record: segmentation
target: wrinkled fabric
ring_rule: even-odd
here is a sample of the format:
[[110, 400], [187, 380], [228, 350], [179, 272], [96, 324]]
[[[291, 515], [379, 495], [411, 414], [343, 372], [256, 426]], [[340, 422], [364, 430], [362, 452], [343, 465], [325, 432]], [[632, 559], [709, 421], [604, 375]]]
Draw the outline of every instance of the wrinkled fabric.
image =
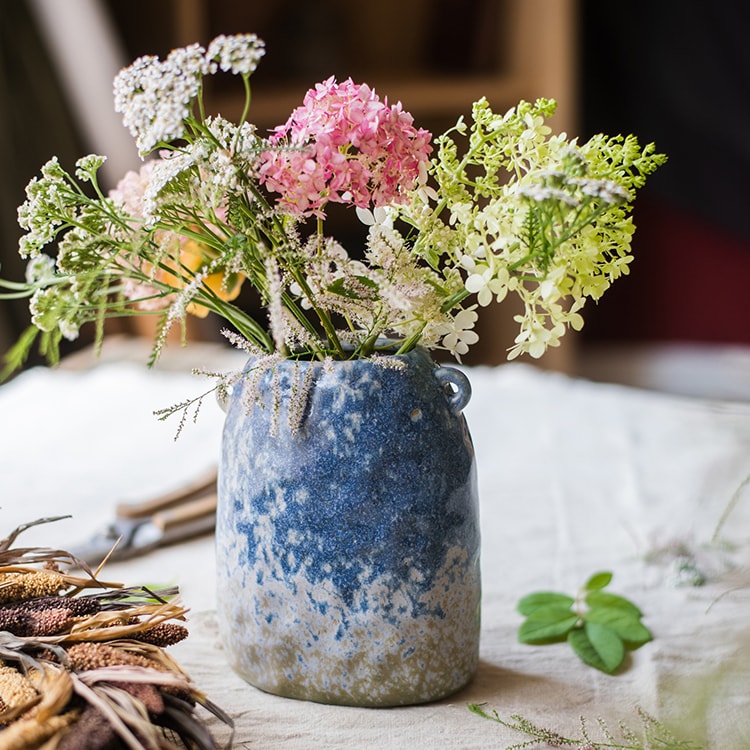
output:
[[[749, 746], [750, 588], [735, 588], [750, 583], [750, 490], [742, 487], [750, 472], [750, 404], [672, 396], [622, 386], [599, 384], [516, 364], [466, 369], [474, 394], [465, 411], [477, 453], [482, 532], [483, 620], [479, 673], [469, 687], [444, 701], [417, 707], [373, 710], [320, 705], [274, 697], [250, 687], [227, 668], [216, 635], [213, 541], [209, 536], [106, 567], [106, 579], [131, 583], [178, 584], [189, 613], [190, 638], [170, 649], [200, 688], [236, 720], [234, 748], [499, 748], [526, 738], [469, 712], [469, 703], [482, 703], [505, 718], [517, 712], [558, 732], [574, 735], [585, 715], [597, 740], [596, 717], [640, 729], [636, 706], [673, 725], [679, 737], [724, 750]], [[125, 362], [105, 362], [81, 372], [32, 369], [0, 389], [0, 534], [37, 517], [70, 514], [74, 518], [28, 530], [17, 543], [67, 545], [85, 539], [111, 518], [116, 503], [159, 494], [201, 474], [218, 459], [223, 413], [209, 396], [196, 423], [189, 422], [175, 443], [176, 422], [159, 422], [151, 412], [208, 390], [206, 382], [192, 375]], [[623, 673], [610, 677], [582, 665], [565, 644], [533, 647], [517, 643], [515, 603], [525, 594], [543, 589], [573, 593], [593, 572], [613, 571], [611, 589], [639, 605], [655, 639], [630, 655]], [[718, 546], [709, 544], [719, 521], [728, 510]], [[707, 580], [703, 586], [689, 585], [698, 573]], [[216, 721], [216, 734], [228, 736]]]

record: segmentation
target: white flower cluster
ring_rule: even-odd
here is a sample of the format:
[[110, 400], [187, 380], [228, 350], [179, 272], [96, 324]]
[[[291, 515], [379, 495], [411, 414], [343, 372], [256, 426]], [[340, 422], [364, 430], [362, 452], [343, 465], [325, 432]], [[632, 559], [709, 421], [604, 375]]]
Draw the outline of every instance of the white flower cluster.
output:
[[583, 194], [586, 196], [598, 199], [607, 204], [614, 204], [623, 203], [631, 199], [631, 193], [615, 181], [607, 179], [574, 178], [569, 181], [578, 186]]
[[30, 284], [41, 284], [54, 278], [55, 263], [53, 258], [45, 254], [39, 254], [28, 261], [25, 272], [25, 279]]
[[259, 148], [254, 126], [248, 123], [238, 127], [222, 118], [207, 118], [206, 125], [209, 136], [198, 138], [177, 151], [163, 151], [160, 158], [148, 163], [151, 167], [144, 185], [141, 212], [147, 227], [155, 227], [166, 209], [189, 205], [209, 213], [224, 205], [228, 196], [244, 190]]
[[232, 36], [219, 36], [211, 42], [207, 52], [199, 43], [173, 50], [163, 62], [156, 56], [141, 56], [116, 76], [114, 83], [115, 110], [123, 115], [123, 121], [135, 139], [139, 152], [143, 157], [161, 144], [180, 138], [184, 133], [185, 121], [191, 114], [193, 102], [200, 92], [204, 76], [216, 72], [217, 63], [222, 70], [245, 76], [250, 75], [265, 52], [263, 42], [251, 34]]
[[555, 176], [551, 182], [548, 175], [543, 175], [539, 182], [533, 182], [516, 186], [518, 194], [538, 203], [561, 203], [573, 208], [577, 208], [590, 199], [594, 199], [604, 204], [614, 205], [626, 202], [631, 198], [629, 191], [611, 179], [596, 179], [580, 177]]
[[203, 48], [198, 44], [175, 50], [163, 62], [153, 55], [139, 58], [130, 66], [122, 70], [115, 78], [114, 85], [115, 110], [123, 115], [123, 122], [134, 137], [140, 154], [145, 155], [161, 143], [180, 138], [184, 132], [184, 121], [191, 113], [191, 105], [200, 90], [202, 78], [208, 71]]
[[[57, 157], [52, 157], [42, 168], [42, 179], [33, 178], [26, 187], [26, 201], [18, 207], [17, 217], [19, 226], [28, 232], [19, 239], [19, 252], [22, 258], [33, 258], [39, 255], [41, 249], [52, 241], [58, 228], [63, 222], [63, 218], [58, 215], [58, 209], [65, 203], [64, 198], [66, 187], [63, 171]], [[65, 212], [66, 216], [72, 216], [74, 209], [66, 207]]]
[[439, 327], [438, 332], [442, 339], [442, 346], [449, 351], [460, 361], [461, 356], [467, 354], [470, 346], [479, 341], [479, 336], [473, 329], [478, 319], [475, 306], [461, 310], [450, 318], [450, 320]]
[[222, 71], [248, 76], [254, 72], [260, 60], [265, 53], [265, 44], [255, 34], [231, 35], [221, 35], [215, 38], [209, 45], [206, 55], [207, 59], [217, 63]]

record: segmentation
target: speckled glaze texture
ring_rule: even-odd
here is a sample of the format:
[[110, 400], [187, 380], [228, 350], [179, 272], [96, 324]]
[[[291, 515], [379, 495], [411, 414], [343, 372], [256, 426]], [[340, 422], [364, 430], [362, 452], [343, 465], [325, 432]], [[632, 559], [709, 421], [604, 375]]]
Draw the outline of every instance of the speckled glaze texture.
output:
[[[226, 404], [217, 521], [218, 618], [221, 638], [233, 669], [257, 688], [279, 695], [327, 703], [376, 707], [427, 702], [452, 694], [471, 680], [478, 663], [480, 607], [479, 531], [475, 463], [471, 439], [461, 411], [471, 392], [461, 371], [437, 367], [426, 352], [417, 350], [399, 357], [406, 365], [398, 370], [364, 360], [328, 364], [285, 361], [266, 371], [249, 399], [247, 382], [240, 381]], [[296, 431], [289, 428], [289, 405], [305, 389], [304, 413]]]

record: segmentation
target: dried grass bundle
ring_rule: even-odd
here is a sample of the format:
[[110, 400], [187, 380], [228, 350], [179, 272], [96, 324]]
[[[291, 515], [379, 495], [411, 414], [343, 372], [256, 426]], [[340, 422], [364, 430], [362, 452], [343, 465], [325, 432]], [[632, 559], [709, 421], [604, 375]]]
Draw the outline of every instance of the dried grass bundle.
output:
[[[172, 748], [212, 750], [218, 746], [197, 710], [200, 706], [231, 726], [231, 720], [199, 691], [180, 665], [163, 649], [189, 636], [184, 622], [186, 615], [175, 588], [158, 591], [102, 581], [98, 574], [66, 551], [52, 548], [13, 548], [13, 542], [26, 528], [59, 519], [49, 518], [25, 524], [0, 541], [0, 746], [5, 750], [165, 750]], [[65, 564], [80, 568], [85, 574], [75, 576], [65, 573]]]

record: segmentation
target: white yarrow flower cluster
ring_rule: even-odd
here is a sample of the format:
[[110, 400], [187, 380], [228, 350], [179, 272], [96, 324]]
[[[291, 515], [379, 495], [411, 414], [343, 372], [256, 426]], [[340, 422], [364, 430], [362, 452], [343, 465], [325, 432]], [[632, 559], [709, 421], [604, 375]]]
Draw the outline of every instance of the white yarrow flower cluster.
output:
[[114, 82], [115, 110], [123, 115], [123, 121], [135, 139], [140, 154], [145, 155], [159, 145], [181, 137], [184, 132], [184, 120], [190, 115], [192, 103], [200, 90], [202, 77], [209, 72], [209, 64], [205, 57], [205, 49], [197, 44], [175, 50], [163, 61], [154, 56], [143, 56], [117, 75]]
[[616, 204], [625, 202], [630, 200], [631, 196], [628, 190], [612, 180], [602, 179], [575, 178], [570, 180], [571, 184], [576, 184], [584, 195], [598, 199], [608, 204]]
[[249, 123], [244, 123], [239, 127], [221, 117], [207, 119], [206, 125], [217, 144], [209, 152], [206, 166], [206, 179], [227, 194], [243, 189], [246, 178], [254, 169], [254, 164], [260, 149], [260, 140], [257, 135], [255, 126]]
[[562, 203], [570, 207], [575, 207], [579, 205], [580, 201], [573, 195], [569, 192], [561, 188], [535, 183], [525, 185], [518, 186], [518, 194], [529, 199], [539, 203], [543, 203], [547, 202], [554, 203]]
[[40, 254], [29, 260], [25, 270], [25, 278], [28, 284], [42, 284], [46, 281], [53, 279], [54, 275], [55, 265], [54, 259], [48, 255]]
[[[61, 169], [57, 157], [53, 157], [42, 167], [42, 179], [33, 178], [26, 187], [26, 201], [18, 208], [17, 217], [19, 226], [28, 232], [19, 239], [19, 252], [22, 258], [33, 258], [39, 255], [41, 249], [53, 240], [58, 228], [63, 222], [61, 217], [56, 215], [58, 207], [64, 204], [62, 197], [65, 187]], [[72, 217], [72, 210], [66, 207], [63, 212]]]
[[207, 60], [217, 63], [222, 71], [242, 75], [249, 75], [254, 72], [260, 60], [265, 53], [265, 44], [254, 34], [243, 34], [230, 36], [221, 35], [217, 37], [210, 43], [206, 56]]

